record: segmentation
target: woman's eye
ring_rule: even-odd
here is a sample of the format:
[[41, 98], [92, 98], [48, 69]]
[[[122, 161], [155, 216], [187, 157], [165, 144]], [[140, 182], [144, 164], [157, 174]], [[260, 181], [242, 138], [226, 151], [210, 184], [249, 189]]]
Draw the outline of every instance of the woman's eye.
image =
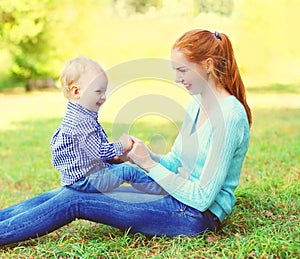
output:
[[178, 67], [177, 70], [178, 72], [183, 73], [187, 72], [189, 70], [187, 68], [183, 67]]

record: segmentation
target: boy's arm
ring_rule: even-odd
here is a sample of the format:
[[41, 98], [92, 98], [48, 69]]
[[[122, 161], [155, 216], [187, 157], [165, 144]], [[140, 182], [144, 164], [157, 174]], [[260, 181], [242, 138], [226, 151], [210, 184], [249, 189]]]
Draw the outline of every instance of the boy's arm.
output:
[[78, 125], [77, 126], [77, 133], [78, 143], [83, 150], [91, 157], [96, 159], [109, 160], [114, 158], [114, 157], [122, 155], [124, 151], [122, 143], [119, 141], [113, 142], [109, 142], [106, 134], [103, 128], [99, 128], [99, 124], [95, 123], [95, 121], [89, 120], [90, 121], [85, 121]]
[[123, 149], [124, 152], [127, 152], [132, 149], [133, 143], [134, 143], [133, 139], [128, 135], [124, 134], [119, 138], [120, 143], [121, 142]]
[[134, 142], [132, 138], [128, 135], [123, 134], [119, 139], [120, 143], [121, 142], [123, 149], [123, 154], [120, 156], [116, 156], [112, 159], [111, 159], [107, 161], [111, 164], [118, 164], [123, 163], [126, 159], [126, 155], [132, 148]]

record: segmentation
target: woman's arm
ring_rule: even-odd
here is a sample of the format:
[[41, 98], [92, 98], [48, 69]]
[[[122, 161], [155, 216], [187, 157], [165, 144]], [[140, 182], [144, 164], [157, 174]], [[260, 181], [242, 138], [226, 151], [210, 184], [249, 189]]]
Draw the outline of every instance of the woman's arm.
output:
[[155, 160], [159, 158], [158, 157], [157, 155], [153, 153], [154, 157], [152, 159], [151, 152], [148, 148], [141, 140], [134, 137], [132, 137], [132, 138], [134, 142], [132, 149], [127, 153], [127, 156], [128, 160], [134, 163], [143, 169], [147, 172], [149, 172], [152, 168], [158, 164], [159, 163]]
[[[171, 171], [175, 173], [177, 173], [177, 169], [182, 166], [180, 162], [177, 158], [177, 154], [174, 154], [174, 149], [172, 149], [167, 155], [157, 154], [153, 152], [139, 139], [131, 136], [131, 137], [133, 141], [136, 145], [128, 157], [128, 151], [126, 154], [126, 158], [122, 157], [125, 160], [130, 161], [136, 164], [142, 168], [144, 168], [143, 162], [144, 163], [148, 164], [151, 160], [157, 163], [160, 163]], [[176, 144], [178, 141], [178, 136], [175, 142]], [[143, 160], [138, 158], [142, 156]], [[149, 156], [147, 156], [146, 151], [148, 152]], [[135, 161], [132, 160], [135, 159]]]
[[[188, 178], [181, 174], [177, 174], [171, 171], [162, 165], [154, 162], [148, 154], [145, 147], [140, 143], [133, 147], [130, 157], [135, 163], [149, 172], [149, 176], [162, 186], [166, 191], [176, 198], [188, 205], [203, 211], [209, 208], [215, 200], [223, 185], [232, 165], [236, 150], [245, 136], [244, 135], [244, 124], [240, 121], [233, 121], [224, 128], [220, 127], [218, 132], [216, 132], [214, 137], [207, 152], [206, 161], [199, 179], [194, 179]], [[241, 165], [245, 154], [241, 152], [241, 158], [236, 160], [237, 164], [233, 166], [238, 178]], [[248, 149], [245, 146], [245, 151]]]
[[151, 159], [158, 163], [159, 163], [161, 159], [163, 156], [162, 154], [157, 154], [153, 152], [148, 148], [148, 151], [150, 155]]
[[161, 165], [156, 166], [150, 171], [149, 176], [162, 186], [170, 194], [184, 203], [200, 210], [203, 211], [209, 208], [214, 202], [221, 191], [226, 197], [228, 197], [223, 209], [228, 212], [232, 209], [230, 205], [227, 210], [227, 204], [234, 203], [233, 192], [236, 187], [238, 182], [243, 160], [248, 147], [248, 127], [247, 122], [233, 120], [226, 125], [223, 129], [221, 128], [214, 132], [214, 136], [208, 149], [206, 159], [200, 176], [198, 179], [192, 178], [186, 178], [185, 175], [172, 173]]

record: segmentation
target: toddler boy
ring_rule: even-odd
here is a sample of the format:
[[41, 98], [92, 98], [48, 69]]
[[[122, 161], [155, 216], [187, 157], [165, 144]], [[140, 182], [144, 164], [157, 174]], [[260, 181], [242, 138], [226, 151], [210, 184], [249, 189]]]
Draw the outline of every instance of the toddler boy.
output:
[[111, 164], [110, 161], [130, 150], [134, 142], [129, 135], [122, 135], [118, 141], [114, 142], [109, 142], [105, 131], [98, 121], [98, 111], [106, 99], [105, 95], [108, 81], [105, 73], [101, 66], [95, 61], [87, 57], [81, 56], [68, 61], [60, 77], [62, 89], [65, 97], [69, 100], [66, 113], [59, 128], [54, 132], [50, 143], [53, 166], [61, 172], [61, 184], [65, 185], [77, 190], [87, 192], [108, 192], [127, 182], [137, 189], [149, 193], [158, 194], [162, 192], [162, 188], [146, 175], [144, 171], [138, 167], [129, 163]]

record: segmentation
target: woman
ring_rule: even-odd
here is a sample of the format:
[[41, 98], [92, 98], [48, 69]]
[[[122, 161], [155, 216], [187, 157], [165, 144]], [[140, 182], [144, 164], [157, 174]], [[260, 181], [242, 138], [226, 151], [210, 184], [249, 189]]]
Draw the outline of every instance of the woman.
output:
[[204, 30], [194, 30], [186, 33], [175, 42], [171, 52], [172, 65], [176, 72], [176, 82], [181, 83], [194, 98], [188, 108], [181, 130], [170, 152], [166, 156], [161, 156], [151, 153], [142, 141], [132, 137], [134, 142], [132, 150], [123, 159], [129, 160], [144, 169], [149, 176], [167, 191], [170, 195], [150, 195], [134, 191], [131, 187], [110, 193], [83, 193], [64, 187], [43, 194], [0, 211], [0, 245], [12, 243], [43, 235], [61, 227], [78, 218], [102, 223], [121, 229], [128, 229], [132, 232], [137, 232], [149, 235], [165, 235], [170, 236], [183, 235], [192, 236], [201, 234], [208, 230], [216, 231], [220, 226], [221, 222], [230, 214], [235, 202], [234, 191], [238, 184], [243, 161], [248, 148], [249, 136], [249, 127], [251, 123], [251, 111], [246, 102], [245, 89], [235, 59], [230, 41], [225, 34], [211, 32]]

